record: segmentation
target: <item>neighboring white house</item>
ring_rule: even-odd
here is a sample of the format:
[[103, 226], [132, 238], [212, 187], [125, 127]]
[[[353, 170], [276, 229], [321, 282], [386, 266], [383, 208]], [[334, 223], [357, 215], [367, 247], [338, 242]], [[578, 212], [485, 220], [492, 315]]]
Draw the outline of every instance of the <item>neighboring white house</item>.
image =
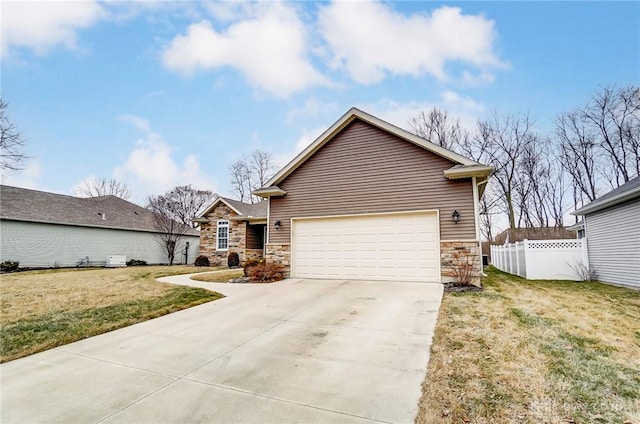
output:
[[[150, 264], [168, 263], [167, 254], [155, 225], [153, 212], [114, 196], [103, 196], [92, 198], [81, 198], [8, 186], [0, 186], [0, 261], [12, 260], [20, 262], [20, 267], [65, 267], [76, 266], [81, 258], [88, 257], [89, 265], [104, 266], [108, 256], [119, 255], [126, 256], [126, 260], [134, 259], [143, 260]], [[177, 245], [174, 263], [192, 263], [199, 253], [199, 231], [185, 226], [183, 235]], [[189, 243], [186, 260], [184, 254]]]
[[625, 285], [640, 288], [640, 176], [631, 180], [572, 213], [583, 217], [584, 226], [587, 242], [590, 267], [594, 270], [599, 281], [615, 284]]

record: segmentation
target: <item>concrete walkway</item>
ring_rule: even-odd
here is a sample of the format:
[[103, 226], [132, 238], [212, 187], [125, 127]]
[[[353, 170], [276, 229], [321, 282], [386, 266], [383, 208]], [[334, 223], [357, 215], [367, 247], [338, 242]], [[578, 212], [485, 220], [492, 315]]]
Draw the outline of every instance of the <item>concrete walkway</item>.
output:
[[215, 284], [198, 282], [182, 277], [165, 277], [163, 281], [205, 287], [226, 294], [226, 298], [4, 364], [0, 368], [1, 400], [0, 423], [328, 423], [413, 422], [428, 361], [428, 354], [442, 294], [442, 285], [436, 284], [381, 282], [305, 280], [292, 279], [272, 284]]

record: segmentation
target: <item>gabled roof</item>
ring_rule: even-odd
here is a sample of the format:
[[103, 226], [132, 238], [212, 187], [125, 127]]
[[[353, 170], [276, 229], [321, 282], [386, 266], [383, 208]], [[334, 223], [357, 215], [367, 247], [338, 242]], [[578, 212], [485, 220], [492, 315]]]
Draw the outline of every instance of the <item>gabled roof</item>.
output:
[[[154, 214], [149, 210], [117, 197], [109, 195], [91, 198], [82, 198], [3, 185], [0, 188], [0, 219], [8, 220], [68, 225], [152, 232], [158, 232], [154, 222]], [[186, 225], [183, 233], [197, 236], [200, 232]]]
[[639, 175], [617, 188], [609, 192], [581, 208], [571, 213], [573, 215], [584, 215], [608, 208], [616, 205], [636, 198], [640, 198], [640, 176]]
[[198, 222], [208, 222], [206, 215], [210, 213], [218, 204], [223, 203], [234, 211], [240, 218], [251, 219], [267, 219], [267, 201], [262, 201], [251, 204], [223, 197], [219, 197], [213, 201], [214, 202], [203, 211], [195, 221]]
[[323, 146], [332, 139], [354, 120], [358, 119], [383, 130], [426, 150], [452, 161], [455, 165], [445, 172], [445, 177], [452, 179], [476, 177], [487, 178], [492, 173], [492, 168], [468, 159], [454, 152], [426, 140], [398, 127], [354, 107], [348, 111], [328, 129], [277, 173], [261, 188], [252, 193], [266, 197], [273, 195], [282, 195], [287, 193], [276, 186], [301, 165]]

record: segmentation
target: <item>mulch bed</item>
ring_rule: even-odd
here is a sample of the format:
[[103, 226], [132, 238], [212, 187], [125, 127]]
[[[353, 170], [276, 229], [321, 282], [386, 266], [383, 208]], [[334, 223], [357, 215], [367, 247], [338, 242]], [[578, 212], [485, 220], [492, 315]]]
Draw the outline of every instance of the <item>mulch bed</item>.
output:
[[474, 292], [479, 292], [484, 291], [482, 287], [471, 285], [457, 285], [453, 283], [444, 283], [444, 293], [451, 293]]

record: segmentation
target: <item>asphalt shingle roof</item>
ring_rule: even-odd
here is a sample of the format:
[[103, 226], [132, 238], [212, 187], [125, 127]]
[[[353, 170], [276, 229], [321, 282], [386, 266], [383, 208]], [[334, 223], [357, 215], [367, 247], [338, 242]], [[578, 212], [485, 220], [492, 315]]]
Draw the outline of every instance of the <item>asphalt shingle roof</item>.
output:
[[[613, 205], [622, 198], [628, 198], [626, 195], [637, 197], [640, 192], [640, 176], [637, 176], [616, 189], [614, 189], [572, 213], [572, 214], [579, 215], [596, 211], [608, 207], [610, 203]], [[636, 191], [636, 195], [631, 194]]]
[[222, 199], [232, 205], [236, 209], [245, 217], [264, 218], [268, 217], [267, 216], [267, 201], [261, 201], [256, 203], [250, 204], [227, 198], [222, 197]]
[[[157, 232], [154, 222], [154, 216], [152, 212], [142, 207], [112, 195], [89, 198], [82, 198], [9, 186], [1, 185], [0, 190], [0, 219], [34, 222], [131, 230], [153, 232]], [[198, 231], [188, 227], [184, 233], [191, 235], [199, 235]]]

